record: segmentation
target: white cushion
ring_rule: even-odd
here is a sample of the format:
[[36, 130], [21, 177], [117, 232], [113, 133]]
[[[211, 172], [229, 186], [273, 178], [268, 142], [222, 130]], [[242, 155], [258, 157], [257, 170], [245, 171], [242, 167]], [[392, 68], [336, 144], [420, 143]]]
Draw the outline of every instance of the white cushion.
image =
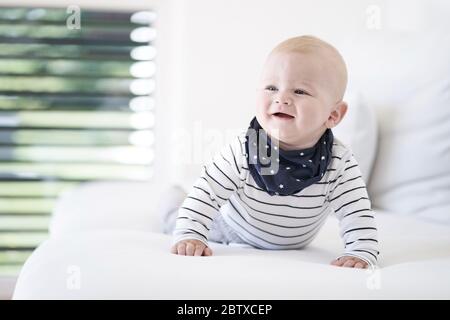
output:
[[383, 38], [373, 37], [360, 42], [358, 46], [371, 54], [367, 58], [371, 65], [365, 69], [366, 75], [360, 74], [360, 86], [368, 86], [363, 94], [374, 107], [378, 118], [379, 137], [377, 154], [369, 186], [369, 190], [374, 206], [386, 210], [408, 214], [438, 222], [450, 224], [450, 77], [448, 73], [450, 69], [450, 36], [437, 32], [431, 33], [423, 34], [419, 33], [406, 35], [384, 34]]
[[377, 120], [374, 110], [366, 103], [362, 100], [361, 96], [357, 93], [347, 91], [347, 92], [344, 98], [348, 105], [348, 110], [342, 121], [333, 130], [334, 135], [352, 150], [360, 167], [364, 181], [368, 183], [372, 168], [376, 152], [377, 144]]
[[169, 254], [171, 236], [132, 229], [109, 229], [85, 231], [52, 238], [43, 243], [28, 259], [21, 272], [14, 293], [14, 299], [373, 299], [450, 299], [450, 228], [380, 212], [377, 219], [380, 232], [381, 269], [373, 271], [333, 267], [328, 263], [341, 252], [342, 247], [337, 220], [330, 218], [312, 244], [303, 250], [287, 250], [283, 251], [261, 250], [246, 247], [228, 246], [212, 243], [213, 257], [188, 257]]
[[154, 183], [134, 182], [121, 182], [95, 182], [84, 184], [61, 195], [54, 207], [50, 224], [49, 229], [51, 236], [63, 236], [69, 233], [100, 229], [128, 229], [148, 231], [158, 231], [162, 230], [161, 219], [155, 213], [155, 204], [161, 192]]
[[449, 82], [450, 57], [450, 36], [446, 30], [435, 27], [431, 30], [397, 31], [388, 28], [349, 39], [344, 51], [349, 70], [350, 89], [361, 94], [362, 98], [373, 107], [378, 119], [378, 148], [368, 187], [373, 206], [393, 212], [399, 212], [442, 223], [450, 224], [450, 90]]
[[423, 87], [409, 99], [399, 104], [389, 112], [380, 114], [380, 138], [378, 155], [370, 188], [374, 205], [382, 209], [407, 212], [422, 218], [450, 224], [450, 99], [449, 94], [450, 79], [437, 80]]

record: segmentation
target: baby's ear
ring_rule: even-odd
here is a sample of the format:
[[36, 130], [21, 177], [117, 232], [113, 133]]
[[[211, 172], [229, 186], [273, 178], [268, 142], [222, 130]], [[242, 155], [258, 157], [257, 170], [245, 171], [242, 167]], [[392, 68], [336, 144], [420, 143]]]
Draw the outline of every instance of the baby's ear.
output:
[[328, 119], [327, 120], [326, 124], [327, 128], [332, 128], [336, 126], [344, 117], [347, 111], [348, 106], [346, 102], [345, 101], [341, 101], [336, 104], [333, 107]]

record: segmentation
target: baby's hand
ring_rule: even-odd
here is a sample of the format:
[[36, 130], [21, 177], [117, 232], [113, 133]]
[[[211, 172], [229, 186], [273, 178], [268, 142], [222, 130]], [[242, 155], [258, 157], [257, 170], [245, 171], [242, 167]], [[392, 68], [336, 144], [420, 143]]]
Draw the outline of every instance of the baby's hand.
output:
[[368, 264], [365, 261], [355, 257], [349, 256], [344, 256], [331, 262], [332, 265], [336, 266], [354, 268], [367, 268]]
[[190, 239], [187, 240], [183, 240], [178, 242], [174, 245], [173, 245], [171, 249], [171, 253], [180, 255], [193, 256], [211, 256], [213, 251], [202, 242], [198, 240]]

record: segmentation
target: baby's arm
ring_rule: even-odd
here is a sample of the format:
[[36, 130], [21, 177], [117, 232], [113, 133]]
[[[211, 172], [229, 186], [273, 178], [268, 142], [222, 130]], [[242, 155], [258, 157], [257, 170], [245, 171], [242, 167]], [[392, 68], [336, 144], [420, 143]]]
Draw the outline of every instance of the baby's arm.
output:
[[344, 253], [331, 263], [334, 265], [348, 267], [358, 267], [376, 266], [379, 254], [378, 247], [378, 239], [374, 213], [371, 209], [371, 205], [363, 179], [358, 165], [354, 157], [351, 156], [346, 159], [345, 166], [338, 176], [335, 182], [330, 185], [329, 196], [329, 200], [330, 205], [334, 210], [339, 221], [341, 231], [340, 234], [344, 241], [345, 249]]
[[171, 252], [176, 254], [185, 255], [211, 255], [212, 251], [208, 246], [208, 233], [214, 217], [219, 213], [220, 208], [239, 187], [243, 184], [242, 173], [243, 152], [240, 140], [237, 136], [231, 144], [227, 145], [221, 151], [217, 153], [209, 164], [203, 167], [201, 175], [194, 184], [192, 189], [183, 203], [179, 210], [175, 229], [173, 233], [174, 239]]

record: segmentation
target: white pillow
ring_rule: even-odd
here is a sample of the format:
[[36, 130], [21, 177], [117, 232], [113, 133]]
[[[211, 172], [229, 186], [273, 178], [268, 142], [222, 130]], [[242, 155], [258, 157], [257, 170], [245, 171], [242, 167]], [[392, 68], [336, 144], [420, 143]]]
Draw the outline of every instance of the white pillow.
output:
[[443, 223], [450, 224], [450, 79], [448, 78], [434, 81], [423, 87], [407, 100], [394, 106], [379, 109], [380, 138], [378, 155], [373, 172], [370, 187], [373, 204], [377, 207], [395, 212], [412, 214], [425, 219]]
[[450, 46], [450, 34], [438, 26], [441, 21], [433, 21], [428, 30], [414, 31], [397, 31], [385, 28], [375, 32], [369, 32], [356, 38], [347, 37], [347, 50], [343, 50], [349, 70], [349, 84], [354, 92], [358, 92], [376, 113], [378, 121], [378, 149], [368, 188], [373, 206], [398, 214], [403, 213], [442, 223], [450, 223], [450, 98], [449, 94]]
[[342, 121], [333, 130], [334, 135], [345, 144], [353, 151], [355, 157], [359, 164], [364, 181], [368, 183], [372, 168], [377, 146], [377, 122], [374, 110], [371, 109], [369, 105], [363, 102], [359, 94], [355, 93], [347, 92], [343, 99], [348, 103], [348, 110]]

